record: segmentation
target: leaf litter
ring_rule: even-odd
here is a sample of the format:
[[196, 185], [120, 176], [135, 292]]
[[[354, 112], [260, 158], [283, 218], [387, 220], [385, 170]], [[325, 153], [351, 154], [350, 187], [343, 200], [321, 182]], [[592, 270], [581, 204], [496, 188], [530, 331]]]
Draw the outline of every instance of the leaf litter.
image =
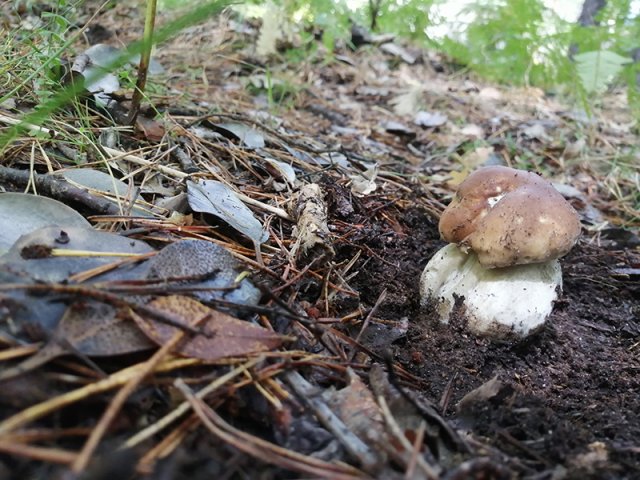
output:
[[[133, 186], [154, 216], [142, 217], [123, 208], [100, 210], [100, 192], [52, 189], [39, 174], [73, 167], [61, 143], [78, 131], [74, 119], [60, 111], [55, 124], [31, 128], [34, 134], [8, 146], [0, 179], [3, 188], [15, 191], [36, 187], [77, 209], [93, 223], [76, 230], [60, 221], [24, 227], [19, 234], [34, 239], [27, 251], [15, 235], [6, 242], [11, 251], [2, 258], [0, 301], [1, 358], [5, 372], [31, 360], [33, 371], [8, 381], [0, 398], [0, 465], [19, 477], [65, 475], [68, 468], [94, 475], [115, 475], [109, 458], [123, 437], [147, 439], [126, 444], [135, 448], [123, 474], [160, 479], [167, 466], [176, 478], [188, 478], [196, 468], [229, 476], [356, 478], [524, 478], [625, 477], [638, 469], [638, 339], [638, 218], [635, 138], [623, 93], [614, 89], [592, 118], [535, 88], [496, 87], [454, 73], [447, 59], [390, 38], [361, 37], [372, 48], [349, 50], [338, 43], [335, 63], [311, 55], [297, 72], [315, 71], [318, 81], [312, 84], [273, 55], [288, 44], [303, 46], [293, 30], [262, 38], [270, 76], [255, 64], [256, 28], [224, 15], [183, 31], [156, 51], [157, 58], [169, 69], [170, 96], [150, 95], [163, 120], [111, 137], [108, 145], [84, 144], [85, 157], [109, 162], [114, 181]], [[458, 321], [445, 329], [419, 308], [417, 280], [429, 257], [441, 246], [436, 221], [454, 188], [470, 172], [484, 164], [503, 164], [534, 170], [578, 192], [567, 195], [583, 217], [585, 237], [563, 263], [565, 290], [548, 328], [526, 344], [498, 344], [468, 336]], [[122, 32], [122, 41], [133, 40], [138, 10], [121, 2], [100, 17], [104, 27]], [[273, 112], [266, 85], [276, 86], [281, 100], [294, 106]], [[156, 349], [133, 352], [141, 334], [152, 339]], [[91, 119], [93, 129], [114, 129], [114, 122], [103, 116]], [[296, 204], [297, 190], [316, 185], [310, 201]], [[188, 65], [202, 65], [203, 82], [192, 82]], [[16, 123], [16, 111], [1, 111], [0, 122]], [[49, 342], [31, 357], [22, 360], [41, 338]], [[23, 406], [6, 394], [23, 391]], [[17, 328], [38, 322], [45, 332]], [[26, 209], [22, 218], [37, 218], [38, 209]], [[192, 46], [206, 42], [221, 55]], [[121, 107], [119, 91], [108, 107]], [[619, 154], [617, 171], [606, 161]], [[22, 160], [28, 151], [36, 173]], [[320, 256], [299, 254], [303, 245]], [[251, 87], [254, 78], [266, 79], [259, 88]], [[100, 460], [84, 470], [91, 457]]]
[[[185, 296], [171, 295], [153, 300], [147, 306], [161, 311], [166, 314], [173, 315], [178, 319], [177, 323], [190, 324], [192, 318], [207, 317], [201, 325], [202, 334], [187, 338], [176, 347], [174, 351], [184, 356], [209, 361], [213, 361], [228, 357], [243, 356], [252, 353], [270, 350], [279, 347], [285, 338], [269, 330], [235, 318], [222, 312], [209, 308], [195, 300]], [[138, 314], [132, 313], [134, 320], [147, 337], [159, 345], [166, 343], [179, 329], [175, 326], [163, 324]]]

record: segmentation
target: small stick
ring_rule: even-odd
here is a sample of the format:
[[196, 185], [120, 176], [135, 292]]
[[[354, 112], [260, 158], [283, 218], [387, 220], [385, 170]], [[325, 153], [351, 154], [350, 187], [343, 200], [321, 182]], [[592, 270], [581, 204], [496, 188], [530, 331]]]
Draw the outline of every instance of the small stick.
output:
[[110, 201], [91, 194], [83, 189], [73, 186], [65, 180], [52, 175], [43, 175], [30, 171], [0, 166], [0, 180], [12, 183], [22, 187], [27, 185], [31, 182], [40, 191], [51, 197], [80, 204], [99, 214], [103, 214], [116, 215], [120, 213], [119, 207], [114, 203]]

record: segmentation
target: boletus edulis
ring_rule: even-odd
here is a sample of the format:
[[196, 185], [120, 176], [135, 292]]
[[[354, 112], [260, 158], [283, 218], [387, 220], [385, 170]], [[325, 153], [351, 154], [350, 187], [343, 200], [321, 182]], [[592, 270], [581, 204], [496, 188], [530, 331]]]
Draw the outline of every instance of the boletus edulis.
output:
[[549, 182], [534, 173], [500, 166], [480, 168], [461, 183], [453, 200], [441, 216], [439, 227], [442, 238], [450, 243], [435, 254], [427, 265], [421, 277], [421, 294], [423, 304], [434, 306], [442, 322], [448, 323], [457, 297], [462, 303], [461, 314], [466, 317], [468, 329], [475, 333], [497, 339], [523, 338], [539, 330], [547, 319], [562, 288], [562, 274], [558, 259], [567, 253], [576, 243], [581, 231], [580, 219], [576, 211]]

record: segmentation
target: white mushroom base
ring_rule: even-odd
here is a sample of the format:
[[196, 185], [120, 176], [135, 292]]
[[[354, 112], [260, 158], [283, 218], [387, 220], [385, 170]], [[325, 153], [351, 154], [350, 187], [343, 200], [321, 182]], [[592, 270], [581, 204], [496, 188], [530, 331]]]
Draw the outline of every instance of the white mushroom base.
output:
[[420, 285], [422, 304], [434, 306], [442, 322], [448, 323], [457, 297], [464, 297], [462, 310], [466, 316], [468, 329], [477, 334], [498, 339], [523, 338], [540, 329], [544, 324], [552, 310], [553, 304], [562, 288], [562, 276], [560, 264], [556, 259], [546, 263], [523, 265], [493, 269], [486, 269], [480, 265], [474, 253], [466, 254], [454, 244], [450, 244], [437, 252], [429, 262], [422, 274]]

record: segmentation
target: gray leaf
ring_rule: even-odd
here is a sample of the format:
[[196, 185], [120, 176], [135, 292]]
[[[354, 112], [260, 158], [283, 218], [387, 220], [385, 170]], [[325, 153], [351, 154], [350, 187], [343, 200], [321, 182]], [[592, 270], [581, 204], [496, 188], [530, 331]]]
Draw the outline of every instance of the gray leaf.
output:
[[265, 146], [265, 140], [262, 134], [256, 130], [243, 124], [237, 123], [224, 123], [220, 124], [214, 124], [217, 128], [228, 131], [242, 142], [246, 146], [253, 149], [264, 148]]
[[264, 230], [262, 225], [252, 212], [229, 187], [220, 182], [212, 180], [201, 180], [197, 183], [191, 181], [187, 182], [189, 204], [194, 211], [213, 214], [223, 220], [235, 229], [247, 236], [256, 244], [260, 244], [268, 240], [268, 233]]
[[55, 200], [30, 194], [16, 193], [2, 193], [0, 197], [0, 249], [8, 249], [21, 236], [43, 227], [55, 224], [64, 227], [75, 226], [89, 228], [90, 224], [80, 213], [60, 202]]

